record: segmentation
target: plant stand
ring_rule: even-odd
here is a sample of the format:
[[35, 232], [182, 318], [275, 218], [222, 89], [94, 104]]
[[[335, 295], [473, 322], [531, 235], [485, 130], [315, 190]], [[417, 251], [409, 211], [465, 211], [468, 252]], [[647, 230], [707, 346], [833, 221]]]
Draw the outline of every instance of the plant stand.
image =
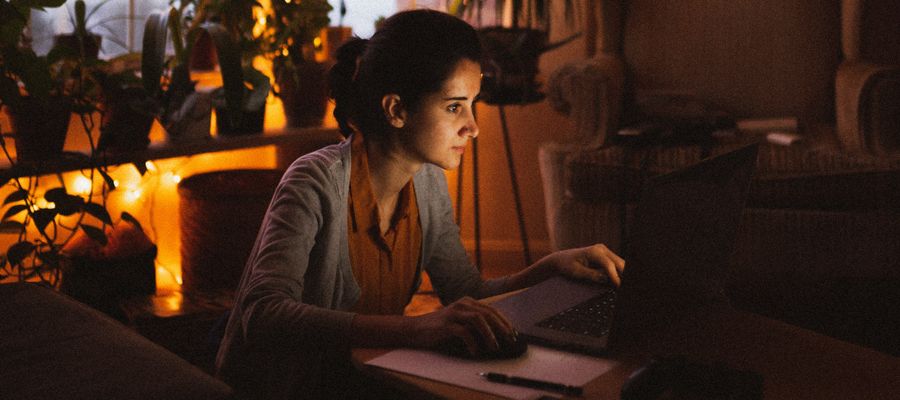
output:
[[[523, 248], [523, 258], [526, 266], [531, 265], [532, 261], [525, 223], [517, 177], [511, 146], [505, 112], [504, 104], [497, 104], [500, 117], [502, 135], [507, 162], [510, 175], [510, 181], [514, 198], [520, 238]], [[472, 141], [473, 195], [475, 258], [476, 266], [481, 270], [482, 253], [481, 249], [480, 220], [479, 178], [478, 167], [478, 142], [476, 137]], [[457, 224], [461, 224], [462, 216], [462, 196], [464, 164], [460, 163], [457, 185], [457, 207], [456, 214]]]

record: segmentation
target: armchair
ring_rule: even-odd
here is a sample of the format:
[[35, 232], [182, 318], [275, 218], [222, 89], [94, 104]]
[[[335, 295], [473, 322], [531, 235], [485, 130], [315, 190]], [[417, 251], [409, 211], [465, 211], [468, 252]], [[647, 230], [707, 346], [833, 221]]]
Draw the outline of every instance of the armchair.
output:
[[741, 131], [731, 139], [696, 145], [627, 146], [615, 140], [618, 130], [660, 112], [659, 103], [686, 114], [725, 113], [735, 119], [791, 118], [797, 121], [802, 141], [789, 146], [763, 143], [731, 266], [730, 296], [737, 306], [900, 355], [900, 259], [900, 24], [900, 11], [891, 0], [778, 1], [709, 1], [601, 0], [594, 14], [599, 54], [591, 54], [594, 43], [588, 43], [588, 59], [563, 66], [548, 79], [548, 97], [555, 108], [574, 117], [578, 133], [574, 142], [542, 144], [539, 157], [551, 244], [556, 250], [600, 241], [619, 251], [641, 176], [668, 172], [750, 141], [765, 141], [765, 136]]

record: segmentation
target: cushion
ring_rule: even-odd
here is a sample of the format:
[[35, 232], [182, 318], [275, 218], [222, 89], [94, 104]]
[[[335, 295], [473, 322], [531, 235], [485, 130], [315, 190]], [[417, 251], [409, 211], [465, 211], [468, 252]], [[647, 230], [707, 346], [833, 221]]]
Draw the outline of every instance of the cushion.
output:
[[4, 366], [0, 378], [0, 398], [9, 399], [221, 399], [231, 398], [231, 389], [225, 384], [103, 314], [50, 289], [30, 283], [0, 284], [0, 365]]

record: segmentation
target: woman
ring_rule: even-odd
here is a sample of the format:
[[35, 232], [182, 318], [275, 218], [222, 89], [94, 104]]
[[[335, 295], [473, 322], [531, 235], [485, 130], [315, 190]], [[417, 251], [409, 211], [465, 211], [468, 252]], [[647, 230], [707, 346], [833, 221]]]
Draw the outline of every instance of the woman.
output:
[[[388, 19], [370, 40], [355, 39], [341, 47], [330, 77], [336, 119], [349, 139], [298, 159], [289, 167], [276, 191], [247, 265], [217, 360], [219, 375], [245, 396], [273, 398], [330, 396], [346, 379], [349, 348], [369, 346], [430, 348], [461, 339], [472, 354], [497, 348], [499, 338], [515, 335], [511, 325], [497, 310], [473, 300], [533, 285], [555, 274], [617, 283], [625, 262], [602, 245], [556, 252], [515, 274], [500, 279], [483, 281], [463, 250], [442, 171], [458, 167], [468, 140], [479, 134], [473, 113], [481, 82], [480, 47], [475, 29], [457, 18], [436, 11], [418, 10], [399, 13]], [[427, 315], [406, 318], [401, 313], [418, 286], [422, 269], [426, 270], [445, 307]]]

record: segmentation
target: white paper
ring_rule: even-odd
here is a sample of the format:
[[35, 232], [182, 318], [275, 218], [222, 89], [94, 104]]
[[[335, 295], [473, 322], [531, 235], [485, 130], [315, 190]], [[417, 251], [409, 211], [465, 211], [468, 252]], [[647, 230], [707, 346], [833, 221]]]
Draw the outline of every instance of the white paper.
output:
[[615, 367], [617, 363], [611, 360], [570, 353], [530, 344], [527, 353], [517, 359], [480, 361], [462, 359], [428, 351], [408, 349], [397, 349], [371, 360], [365, 364], [493, 394], [513, 399], [533, 399], [545, 394], [556, 395], [560, 394], [506, 384], [490, 382], [478, 374], [487, 371], [577, 386], [582, 386]]

